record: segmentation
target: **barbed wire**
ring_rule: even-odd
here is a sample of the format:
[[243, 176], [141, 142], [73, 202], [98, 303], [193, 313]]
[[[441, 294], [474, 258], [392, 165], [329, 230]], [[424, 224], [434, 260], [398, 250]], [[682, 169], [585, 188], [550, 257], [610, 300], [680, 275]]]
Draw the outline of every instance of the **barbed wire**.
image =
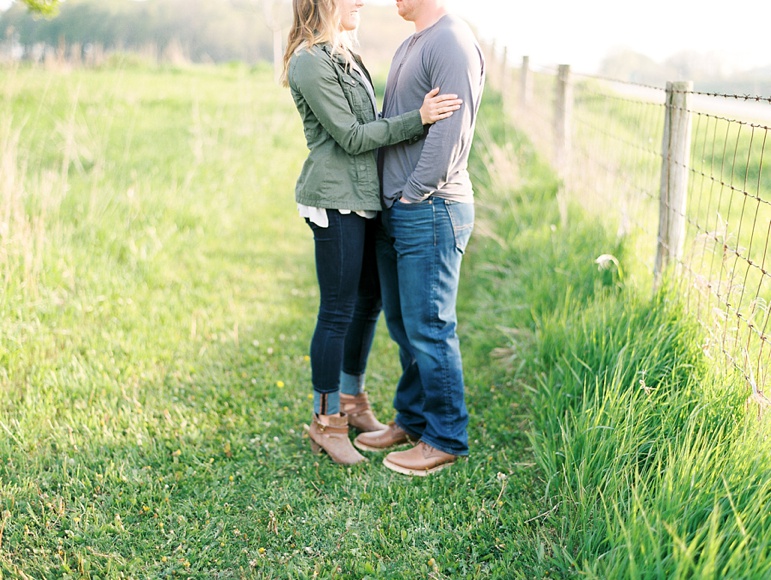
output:
[[[758, 95], [752, 95], [746, 94], [742, 95], [736, 94], [729, 94], [716, 92], [694, 91], [686, 91], [693, 95], [697, 95], [716, 98], [721, 98], [737, 100], [747, 102], [754, 102], [771, 104], [771, 97], [765, 97]], [[673, 91], [676, 92], [684, 92], [682, 91]]]

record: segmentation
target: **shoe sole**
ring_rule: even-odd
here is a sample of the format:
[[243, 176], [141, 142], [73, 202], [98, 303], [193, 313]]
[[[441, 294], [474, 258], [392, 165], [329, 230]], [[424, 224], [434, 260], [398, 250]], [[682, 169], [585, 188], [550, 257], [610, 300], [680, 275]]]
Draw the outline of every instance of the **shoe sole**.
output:
[[356, 447], [361, 450], [372, 452], [382, 452], [391, 451], [395, 449], [409, 445], [415, 446], [415, 444], [408, 441], [402, 443], [398, 443], [387, 447], [376, 447], [361, 443], [356, 439], [354, 439], [353, 444]]
[[384, 466], [396, 472], [406, 475], [423, 477], [437, 472], [451, 466], [455, 463], [455, 460], [447, 462], [426, 470], [415, 470], [403, 467], [392, 462], [385, 457], [383, 461]]

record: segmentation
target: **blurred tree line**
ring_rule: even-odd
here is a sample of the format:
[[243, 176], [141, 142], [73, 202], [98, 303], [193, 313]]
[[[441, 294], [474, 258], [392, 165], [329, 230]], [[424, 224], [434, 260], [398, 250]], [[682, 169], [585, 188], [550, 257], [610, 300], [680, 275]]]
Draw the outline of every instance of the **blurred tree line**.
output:
[[203, 2], [193, 2], [189, 0], [155, 0], [144, 2], [125, 0], [70, 0], [59, 5], [59, 13], [55, 18], [44, 19], [32, 13], [22, 3], [17, 3], [0, 17], [0, 25], [6, 36], [13, 34], [16, 42], [26, 47], [42, 44], [53, 47], [77, 44], [81, 46], [99, 45], [106, 51], [142, 51], [151, 45], [162, 51], [174, 44], [190, 60], [197, 62], [235, 60], [250, 62], [272, 59], [273, 34], [259, 0], [207, 0]]
[[640, 84], [663, 87], [667, 81], [682, 80], [690, 80], [694, 82], [694, 89], [698, 91], [745, 95], [760, 95], [771, 96], [771, 65], [747, 70], [734, 70], [724, 62], [720, 55], [715, 53], [702, 53], [695, 51], [682, 51], [674, 54], [662, 62], [657, 62], [646, 56], [627, 49], [616, 49], [608, 54], [600, 66], [599, 75], [609, 78]]
[[22, 3], [32, 12], [48, 16], [54, 16], [58, 11], [60, 0], [22, 0]]
[[[41, 60], [47, 53], [70, 54], [75, 50], [84, 52], [98, 46], [99, 53], [125, 52], [151, 54], [162, 60], [185, 60], [195, 62], [240, 61], [250, 63], [274, 60], [274, 51], [281, 51], [281, 43], [285, 42], [291, 20], [291, 0], [66, 0], [22, 0], [0, 15], [0, 37], [20, 48], [26, 58]], [[398, 44], [412, 31], [412, 27], [399, 18], [394, 6], [365, 6], [360, 30], [361, 52], [367, 62], [376, 68], [389, 61]]]

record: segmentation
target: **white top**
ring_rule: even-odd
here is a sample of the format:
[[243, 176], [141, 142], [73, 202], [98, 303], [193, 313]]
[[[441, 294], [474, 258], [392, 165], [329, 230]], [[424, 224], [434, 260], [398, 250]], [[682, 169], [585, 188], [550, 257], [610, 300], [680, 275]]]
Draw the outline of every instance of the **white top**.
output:
[[[304, 205], [298, 203], [297, 206], [300, 217], [307, 218], [313, 223], [320, 227], [324, 228], [328, 227], [327, 209]], [[365, 219], [372, 219], [377, 216], [377, 211], [367, 210], [362, 210], [354, 212]], [[339, 213], [346, 215], [352, 213], [352, 210], [338, 209]]]

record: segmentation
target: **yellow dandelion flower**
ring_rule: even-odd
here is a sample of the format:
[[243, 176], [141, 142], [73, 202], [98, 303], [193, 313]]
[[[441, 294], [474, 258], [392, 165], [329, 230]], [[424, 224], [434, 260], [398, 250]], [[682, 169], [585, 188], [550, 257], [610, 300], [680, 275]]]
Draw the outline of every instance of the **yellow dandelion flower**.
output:
[[283, 381], [280, 380], [276, 382], [276, 386], [279, 388], [284, 388], [285, 384]]

